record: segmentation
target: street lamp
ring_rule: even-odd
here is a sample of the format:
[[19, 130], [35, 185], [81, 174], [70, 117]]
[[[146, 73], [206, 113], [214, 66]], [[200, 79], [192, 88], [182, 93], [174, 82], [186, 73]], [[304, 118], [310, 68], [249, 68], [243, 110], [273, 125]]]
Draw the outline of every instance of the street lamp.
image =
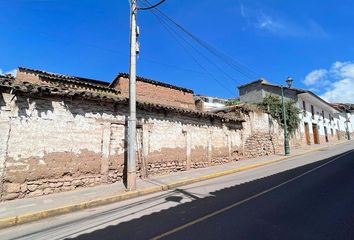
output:
[[349, 119], [348, 112], [346, 109], [346, 122], [345, 120], [346, 125], [346, 129], [347, 139], [350, 140], [351, 140], [351, 138], [349, 130], [349, 124], [350, 120]]
[[[289, 155], [290, 153], [290, 149], [288, 133], [287, 128], [287, 121], [285, 108], [284, 99], [284, 87], [285, 86], [281, 85], [281, 90], [282, 104], [282, 108], [284, 123], [284, 149], [285, 155]], [[293, 80], [291, 77], [288, 77], [286, 81], [288, 88], [292, 88], [291, 87]]]

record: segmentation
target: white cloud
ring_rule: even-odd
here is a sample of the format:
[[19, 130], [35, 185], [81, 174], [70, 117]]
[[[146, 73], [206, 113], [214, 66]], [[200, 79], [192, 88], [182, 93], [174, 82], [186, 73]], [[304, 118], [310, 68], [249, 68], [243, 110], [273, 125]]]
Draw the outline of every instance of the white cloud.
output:
[[317, 83], [321, 80], [327, 75], [328, 71], [324, 69], [319, 69], [311, 72], [307, 75], [303, 81], [303, 83], [307, 86], [313, 85]]
[[3, 71], [0, 67], [0, 75], [12, 74], [10, 75], [15, 76], [16, 76], [16, 71], [18, 70], [14, 69], [7, 71]]
[[338, 61], [333, 63], [331, 67], [327, 70], [323, 69], [313, 71], [306, 76], [303, 82], [305, 85], [314, 87], [320, 90], [322, 98], [330, 102], [335, 103], [354, 103], [354, 62], [342, 62]]
[[296, 37], [324, 38], [328, 37], [328, 35], [322, 27], [316, 22], [312, 19], [307, 19], [299, 21], [295, 21], [286, 17], [279, 12], [269, 9], [264, 9], [257, 7], [248, 7], [241, 3], [240, 4], [239, 11], [242, 18], [244, 18], [247, 24], [243, 29], [244, 30], [252, 28], [261, 31], [270, 33], [277, 36]]
[[354, 87], [354, 75], [353, 78], [348, 78], [334, 82], [331, 86], [331, 88], [327, 89], [324, 94], [321, 95], [322, 98], [330, 102], [335, 103], [354, 103], [354, 91], [352, 90]]
[[279, 32], [283, 29], [284, 31], [284, 24], [279, 21], [275, 21], [272, 17], [263, 13], [257, 18], [257, 21], [255, 22], [255, 26], [260, 29], [266, 30], [275, 33]]

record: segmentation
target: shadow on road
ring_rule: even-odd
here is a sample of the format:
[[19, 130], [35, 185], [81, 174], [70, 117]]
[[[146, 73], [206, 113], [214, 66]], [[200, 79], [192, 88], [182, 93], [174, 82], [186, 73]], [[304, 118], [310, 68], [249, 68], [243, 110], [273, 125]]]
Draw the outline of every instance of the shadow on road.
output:
[[[182, 203], [174, 207], [135, 219], [88, 233], [81, 235], [75, 239], [79, 240], [114, 239], [149, 239], [211, 213], [256, 195], [264, 191], [305, 173], [310, 170], [318, 167], [332, 160], [335, 156], [330, 158], [293, 169], [280, 173], [243, 184], [237, 185], [210, 193], [209, 197], [200, 198], [183, 189], [175, 189], [176, 195], [181, 193], [192, 198], [192, 202]], [[264, 201], [262, 202], [252, 199], [248, 202], [258, 207], [249, 207], [247, 202], [236, 207], [239, 212], [225, 218], [222, 223], [227, 223], [231, 232], [240, 233], [240, 239], [275, 239], [276, 234], [282, 231], [275, 225], [271, 227], [273, 232], [269, 233], [270, 238], [260, 234], [258, 238], [244, 238], [243, 232], [247, 232], [249, 237], [255, 232], [263, 229], [258, 229], [256, 225], [263, 226], [273, 223], [261, 223], [259, 219], [254, 219], [255, 226], [242, 226], [245, 222], [253, 220], [248, 218], [256, 217], [258, 213], [268, 211], [267, 214], [272, 214], [277, 211], [277, 206], [280, 209], [286, 209], [286, 201], [302, 201], [306, 201], [306, 197], [302, 191], [309, 191], [305, 193], [311, 196], [311, 190], [305, 187], [296, 187], [289, 191], [283, 184], [278, 189], [279, 198], [270, 195], [273, 190], [266, 192], [262, 197]], [[331, 166], [333, 171], [339, 172], [344, 166], [336, 167], [336, 165], [348, 164], [344, 167], [351, 169], [351, 173], [354, 177], [353, 171], [353, 153], [344, 158], [325, 166]], [[304, 176], [308, 181], [317, 183], [331, 185], [327, 181], [325, 176], [317, 176], [312, 172]], [[289, 218], [288, 214], [297, 215], [298, 208], [285, 211], [280, 219], [285, 219]], [[180, 203], [182, 199], [180, 196], [168, 195], [164, 200]], [[311, 204], [317, 204], [319, 196], [314, 195]], [[205, 235], [202, 239], [214, 239], [213, 235]], [[199, 239], [191, 236], [184, 236], [183, 239]], [[222, 227], [218, 224], [212, 225], [216, 229]], [[295, 218], [288, 221], [292, 222], [299, 219]], [[204, 229], [205, 234], [206, 233], [212, 229]], [[299, 185], [299, 179], [293, 180]], [[336, 178], [344, 177], [337, 174]], [[342, 162], [344, 163], [333, 164], [336, 162]], [[306, 208], [311, 210], [311, 205]], [[353, 181], [353, 177], [347, 180]], [[320, 194], [327, 196], [325, 192]], [[221, 235], [219, 239], [225, 239]], [[278, 223], [280, 227], [282, 223]], [[295, 235], [300, 233], [292, 233]], [[351, 196], [354, 199], [353, 193]]]

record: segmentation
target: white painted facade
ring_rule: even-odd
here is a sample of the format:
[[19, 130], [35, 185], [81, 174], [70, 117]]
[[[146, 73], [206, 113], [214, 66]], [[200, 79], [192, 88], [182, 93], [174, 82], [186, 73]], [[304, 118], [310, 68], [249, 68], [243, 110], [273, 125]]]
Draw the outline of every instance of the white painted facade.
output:
[[[319, 138], [323, 141], [327, 141], [332, 138], [337, 140], [347, 132], [347, 118], [353, 118], [354, 115], [341, 112], [329, 104], [317, 97], [316, 97], [309, 93], [302, 93], [298, 95], [298, 103], [297, 101], [298, 108], [302, 110], [300, 114], [301, 123], [300, 126], [300, 131], [303, 135], [305, 132], [305, 123], [307, 123], [309, 127], [309, 133], [313, 139], [313, 125], [317, 126]], [[349, 133], [352, 134], [354, 130], [352, 120], [348, 125], [349, 129]]]

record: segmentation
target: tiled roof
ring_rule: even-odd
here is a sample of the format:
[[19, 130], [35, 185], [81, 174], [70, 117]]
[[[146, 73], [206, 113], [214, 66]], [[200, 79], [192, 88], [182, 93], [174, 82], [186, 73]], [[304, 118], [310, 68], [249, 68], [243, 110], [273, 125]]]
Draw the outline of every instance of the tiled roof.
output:
[[[39, 85], [33, 84], [26, 82], [19, 83], [14, 81], [14, 78], [9, 78], [5, 76], [0, 76], [0, 92], [8, 92], [12, 91], [14, 94], [19, 93], [32, 95], [45, 96], [61, 96], [75, 98], [80, 98], [98, 101], [113, 102], [117, 103], [128, 104], [128, 98], [123, 98], [116, 95], [107, 95], [103, 93], [94, 92], [86, 91], [75, 91], [75, 90], [63, 87], [58, 87]], [[215, 119], [221, 120], [223, 122], [229, 122], [238, 124], [244, 121], [242, 118], [228, 118], [222, 117], [212, 113], [205, 112], [175, 107], [159, 104], [150, 103], [141, 101], [137, 101], [137, 108], [140, 109], [150, 111], [165, 111], [169, 112], [178, 113], [182, 115], [189, 116], [204, 118]]]
[[[161, 86], [168, 88], [174, 89], [185, 92], [194, 94], [193, 90], [188, 89], [186, 88], [180, 87], [162, 82], [146, 78], [137, 76], [137, 81], [139, 81], [148, 83], [156, 85]], [[114, 86], [119, 79], [121, 77], [125, 78], [129, 78], [129, 74], [127, 73], [119, 73], [117, 77], [114, 80], [111, 85], [112, 86]]]
[[253, 84], [258, 83], [269, 83], [267, 81], [263, 79], [258, 79], [260, 80], [256, 80], [242, 85], [238, 86], [239, 89]]
[[331, 105], [341, 111], [354, 112], [354, 104], [346, 103], [347, 104], [343, 103], [332, 103]]
[[118, 91], [109, 87], [110, 84], [107, 82], [91, 79], [79, 77], [60, 74], [47, 72], [45, 71], [38, 70], [20, 67], [19, 66], [19, 70], [22, 71], [38, 75], [41, 79], [42, 78], [53, 81], [60, 81], [68, 83], [72, 83], [84, 86], [112, 92]]
[[[325, 104], [333, 108], [333, 106], [328, 102], [323, 99], [311, 91], [303, 89], [297, 88], [287, 88], [288, 91], [294, 91], [298, 94], [306, 93], [311, 95], [319, 100]], [[281, 88], [281, 85], [272, 84], [266, 81], [261, 79], [261, 80], [254, 81], [250, 83], [243, 85], [239, 86], [239, 88], [246, 87], [246, 86], [254, 84], [259, 83], [262, 85], [274, 87], [279, 88]]]

